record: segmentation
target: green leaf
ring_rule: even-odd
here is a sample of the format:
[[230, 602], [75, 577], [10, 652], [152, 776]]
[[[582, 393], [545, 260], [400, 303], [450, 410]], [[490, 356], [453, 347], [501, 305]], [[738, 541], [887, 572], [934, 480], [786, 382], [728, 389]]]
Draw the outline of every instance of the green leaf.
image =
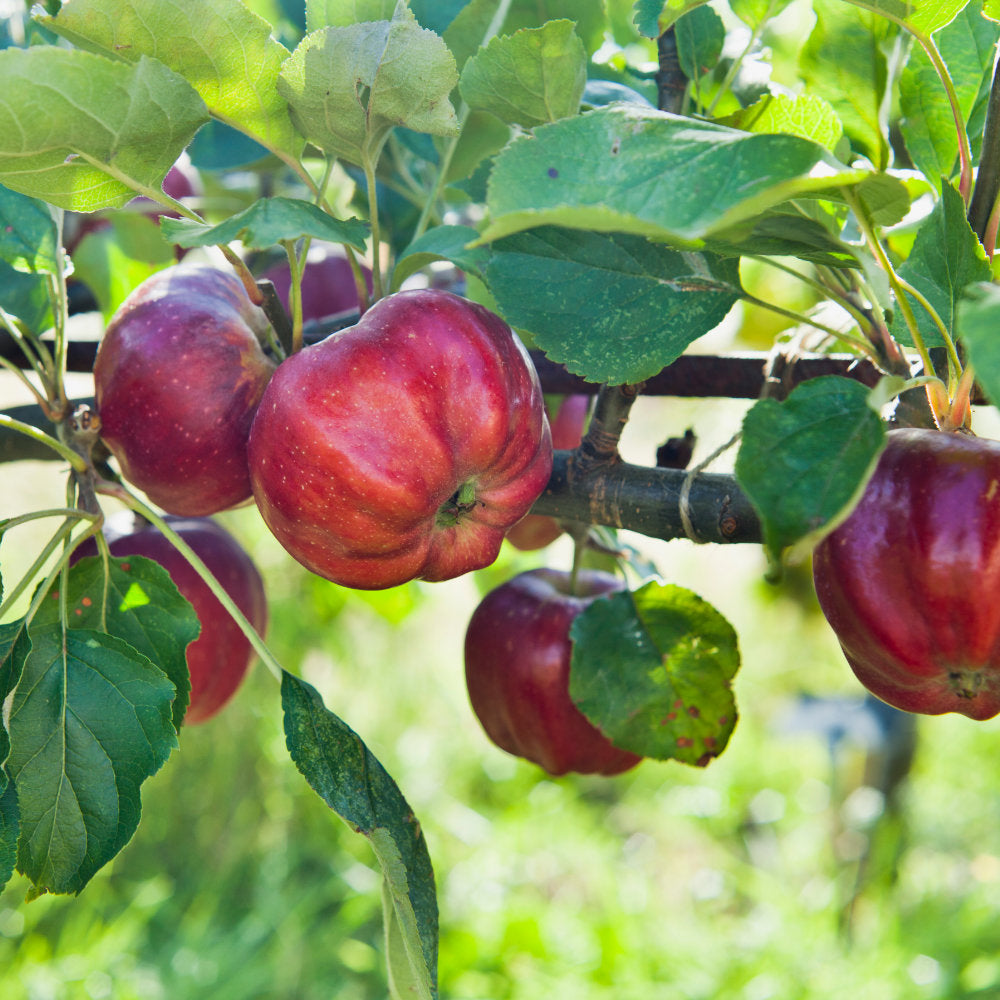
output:
[[[4, 704], [7, 698], [17, 685], [22, 673], [24, 661], [31, 647], [24, 618], [0, 626], [0, 707]], [[0, 713], [0, 794], [6, 787], [9, 778], [3, 768], [8, 758], [10, 747], [10, 740], [4, 719]]]
[[435, 261], [448, 260], [464, 271], [482, 279], [484, 270], [491, 252], [486, 248], [467, 249], [467, 244], [478, 238], [478, 231], [467, 226], [452, 225], [435, 227], [429, 230], [403, 250], [397, 260], [393, 274], [393, 289], [397, 290], [408, 277]]
[[18, 803], [15, 786], [4, 778], [5, 789], [0, 794], [0, 893], [13, 874], [16, 865], [17, 845], [20, 827]]
[[853, 185], [867, 176], [864, 171], [847, 168], [816, 143], [789, 135], [758, 135], [632, 105], [600, 108], [538, 129], [515, 140], [497, 156], [488, 189], [489, 222], [481, 238], [484, 243], [540, 225], [557, 225], [590, 230], [627, 232], [685, 246], [697, 246], [710, 235], [756, 217], [778, 203], [843, 185]]
[[183, 247], [206, 246], [229, 243], [240, 239], [247, 248], [264, 249], [283, 241], [295, 241], [305, 235], [330, 242], [347, 244], [363, 252], [370, 229], [368, 224], [357, 219], [337, 220], [312, 203], [302, 200], [278, 196], [258, 200], [246, 209], [217, 225], [207, 226], [189, 220], [165, 218], [161, 219], [161, 228], [168, 239]]
[[407, 8], [401, 7], [395, 19], [322, 29], [306, 36], [285, 64], [278, 80], [278, 91], [289, 104], [293, 120], [306, 138], [324, 151], [359, 166], [374, 165], [391, 128], [399, 126], [434, 135], [449, 136], [458, 133], [458, 122], [448, 96], [458, 82], [455, 60], [439, 36], [419, 26]]
[[523, 28], [534, 28], [549, 21], [564, 19], [572, 21], [576, 24], [576, 31], [583, 42], [588, 54], [593, 54], [603, 43], [607, 20], [604, 0], [512, 0], [501, 29], [509, 35]]
[[634, 7], [634, 22], [641, 35], [651, 38], [656, 38], [686, 13], [702, 5], [707, 0], [636, 0]]
[[872, 471], [885, 442], [885, 427], [869, 403], [869, 389], [856, 381], [838, 376], [825, 376], [802, 383], [782, 402], [767, 397], [755, 403], [744, 418], [742, 442], [734, 467], [737, 479], [761, 519], [765, 547], [776, 562], [788, 546], [795, 546], [792, 559], [814, 545], [848, 515]]
[[[899, 86], [899, 98], [902, 115], [900, 126], [907, 150], [915, 163], [936, 190], [942, 178], [951, 178], [957, 169], [959, 144], [952, 109], [943, 85], [928, 55], [922, 47], [914, 46], [901, 75]], [[984, 81], [991, 78], [996, 45], [1000, 37], [1000, 26], [982, 17], [982, 3], [973, 2], [937, 35], [936, 44], [953, 82], [960, 112], [968, 125]]]
[[417, 983], [416, 998], [437, 996], [436, 977], [438, 941], [438, 916], [433, 871], [420, 825], [394, 781], [356, 733], [325, 707], [318, 692], [305, 682], [284, 671], [282, 678], [282, 698], [287, 746], [293, 762], [322, 800], [357, 832], [369, 837], [382, 870], [397, 925], [393, 933], [402, 936], [403, 948], [393, 948], [390, 958], [405, 955], [406, 967], [390, 971], [394, 981]]
[[[943, 181], [941, 198], [929, 216], [920, 226], [908, 259], [898, 270], [899, 276], [923, 294], [950, 332], [954, 329], [956, 307], [965, 287], [976, 282], [990, 280], [991, 269], [980, 241], [968, 223], [963, 199], [949, 183]], [[907, 293], [907, 297], [915, 316], [918, 328], [928, 347], [943, 346], [944, 340], [927, 310]], [[889, 329], [900, 343], [911, 344], [912, 340], [901, 312], [897, 307]]]
[[86, 52], [38, 45], [25, 50], [12, 48], [0, 51], [0, 77], [5, 82], [0, 97], [0, 184], [67, 209], [86, 211], [124, 205], [137, 192], [160, 192], [163, 178], [208, 115], [204, 104], [190, 85], [159, 62], [144, 58], [132, 66]]
[[297, 157], [304, 145], [292, 126], [287, 108], [276, 89], [277, 76], [289, 51], [271, 37], [271, 26], [239, 0], [214, 0], [210, 3], [185, 0], [165, 4], [159, 0], [78, 0], [63, 6], [56, 18], [41, 18], [46, 25], [75, 44], [133, 63], [147, 56], [155, 58], [188, 81], [198, 91], [213, 116], [233, 126], [270, 149]]
[[730, 0], [730, 7], [733, 13], [752, 28], [757, 28], [776, 16], [789, 4], [790, 0]]
[[837, 146], [843, 134], [843, 125], [831, 105], [820, 96], [811, 94], [798, 95], [768, 94], [753, 104], [723, 119], [720, 123], [749, 132], [768, 134], [788, 134], [801, 136], [831, 150]]
[[958, 321], [957, 332], [968, 353], [968, 359], [975, 369], [976, 378], [988, 398], [995, 406], [1000, 404], [1000, 338], [996, 335], [1000, 325], [1000, 287], [989, 281], [967, 287], [958, 306]]
[[857, 187], [856, 192], [859, 198], [864, 204], [869, 216], [876, 225], [885, 227], [898, 224], [907, 214], [911, 206], [911, 197], [907, 187], [900, 178], [887, 173], [877, 173], [869, 176]]
[[703, 766], [723, 751], [736, 724], [737, 712], [731, 684], [740, 664], [736, 632], [717, 610], [689, 589], [652, 582], [631, 593], [612, 594], [591, 603], [574, 621], [570, 631], [573, 647], [570, 677], [570, 695], [582, 712], [617, 746], [647, 757]]
[[420, 24], [438, 34], [442, 34], [453, 23], [456, 18], [468, 4], [470, 0], [409, 0], [409, 5]]
[[29, 274], [16, 269], [0, 259], [0, 307], [23, 322], [30, 332], [40, 334], [53, 324], [48, 280], [44, 274]]
[[511, 324], [529, 332], [534, 343], [554, 360], [592, 382], [636, 383], [655, 374], [678, 357], [690, 343], [720, 323], [741, 293], [737, 261], [674, 249], [627, 234], [601, 234], [544, 227], [496, 242], [484, 277], [502, 315]]
[[587, 55], [571, 20], [549, 21], [539, 28], [523, 29], [512, 35], [494, 37], [489, 44], [466, 62], [460, 78], [459, 86], [462, 97], [471, 108], [488, 111], [506, 123], [519, 125], [525, 128], [575, 115], [579, 109], [587, 74]]
[[889, 166], [888, 126], [886, 116], [887, 63], [885, 53], [897, 28], [877, 14], [859, 9], [841, 0], [814, 0], [816, 23], [801, 55], [800, 64], [802, 76], [810, 91], [820, 94], [833, 106], [854, 146], [871, 160], [877, 169], [884, 170]]
[[306, 32], [311, 33], [326, 27], [344, 27], [363, 22], [391, 20], [399, 0], [306, 0]]
[[993, 20], [1000, 20], [1000, 0], [985, 0], [983, 8], [983, 14], [984, 16]]
[[43, 202], [0, 186], [0, 259], [18, 271], [30, 273], [55, 273], [57, 266], [57, 239], [56, 226], [50, 208]]
[[7, 769], [16, 786], [21, 818], [17, 868], [34, 883], [34, 892], [78, 893], [96, 872], [122, 849], [134, 833], [140, 817], [140, 784], [159, 769], [177, 743], [170, 710], [175, 688], [159, 669], [121, 639], [88, 629], [63, 630], [57, 625], [31, 626], [32, 647], [10, 709], [11, 752]]
[[701, 6], [687, 13], [677, 21], [674, 27], [676, 38], [679, 64], [686, 77], [690, 80], [696, 81], [715, 67], [722, 52], [725, 36], [725, 28], [721, 18], [713, 9], [707, 6]]
[[[104, 563], [100, 557], [84, 557], [72, 568], [66, 597], [70, 613], [69, 628], [83, 628], [105, 631], [123, 641], [154, 664], [169, 678], [176, 692], [172, 708], [172, 722], [180, 730], [189, 701], [190, 681], [186, 658], [186, 648], [200, 634], [200, 623], [190, 603], [180, 594], [166, 570], [156, 562], [141, 556], [109, 559], [106, 605]], [[34, 620], [38, 624], [56, 624], [59, 615], [58, 602], [50, 597], [41, 607]]]

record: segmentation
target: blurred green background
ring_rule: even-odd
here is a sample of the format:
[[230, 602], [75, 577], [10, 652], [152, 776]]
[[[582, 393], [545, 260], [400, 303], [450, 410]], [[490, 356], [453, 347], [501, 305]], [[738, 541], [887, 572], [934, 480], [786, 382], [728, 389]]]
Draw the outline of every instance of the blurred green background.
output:
[[[380, 594], [353, 594], [298, 570], [247, 508], [221, 518], [252, 551], [266, 576], [271, 598], [270, 643], [283, 665], [308, 679], [367, 742], [399, 784], [422, 823], [437, 874], [441, 923], [440, 986], [449, 1000], [675, 1000], [851, 997], [856, 1000], [1000, 996], [1000, 811], [997, 725], [950, 717], [920, 720], [913, 768], [892, 795], [879, 773], [885, 756], [850, 731], [876, 717], [859, 710], [860, 691], [816, 609], [806, 568], [792, 571], [780, 587], [763, 583], [764, 561], [757, 547], [701, 546], [628, 537], [656, 562], [665, 580], [695, 589], [734, 622], [744, 659], [735, 687], [742, 717], [727, 752], [705, 770], [648, 761], [618, 778], [550, 777], [489, 744], [467, 704], [462, 665], [463, 629], [481, 593], [519, 570], [544, 563], [569, 567], [568, 541], [531, 555], [506, 551], [490, 571], [440, 585], [415, 584]], [[47, 897], [25, 904], [26, 881], [17, 876], [0, 897], [0, 996], [5, 1000], [320, 1000], [379, 1000], [387, 995], [382, 957], [379, 878], [371, 848], [325, 808], [294, 769], [284, 749], [277, 684], [258, 666], [231, 705], [214, 722], [182, 731], [179, 751], [143, 788], [143, 820], [130, 845], [76, 898]], [[693, 425], [701, 435], [696, 462], [736, 428], [745, 404], [640, 399], [622, 445], [628, 459], [649, 463], [656, 443]], [[38, 506], [64, 489], [55, 463], [6, 467], [2, 514]], [[32, 542], [27, 535], [4, 540], [4, 577], [11, 581]]]

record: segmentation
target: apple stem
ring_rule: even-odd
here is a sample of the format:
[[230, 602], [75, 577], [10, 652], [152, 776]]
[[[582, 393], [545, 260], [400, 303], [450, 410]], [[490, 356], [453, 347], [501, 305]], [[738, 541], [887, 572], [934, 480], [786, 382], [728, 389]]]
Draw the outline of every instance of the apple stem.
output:
[[116, 498], [133, 511], [145, 518], [161, 532], [188, 561], [233, 619], [251, 644], [261, 661], [280, 684], [284, 670], [265, 643], [263, 639], [201, 559], [163, 517], [123, 486], [109, 481], [99, 481], [97, 490], [100, 494]]

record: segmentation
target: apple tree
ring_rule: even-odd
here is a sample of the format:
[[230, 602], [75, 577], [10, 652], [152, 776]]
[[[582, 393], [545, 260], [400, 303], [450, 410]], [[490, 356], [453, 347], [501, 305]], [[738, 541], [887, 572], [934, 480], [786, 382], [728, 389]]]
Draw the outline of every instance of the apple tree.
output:
[[[763, 543], [772, 576], [815, 552], [816, 590], [853, 670], [877, 696], [910, 712], [996, 715], [1000, 682], [1000, 445], [974, 433], [973, 418], [1000, 397], [999, 300], [992, 267], [1000, 216], [1000, 89], [993, 80], [1000, 11], [995, 0], [308, 0], [303, 4], [218, 0], [53, 0], [9, 19], [0, 42], [0, 365], [35, 402], [0, 412], [0, 459], [52, 459], [66, 482], [65, 505], [23, 512], [0, 522], [4, 547], [29, 522], [53, 526], [26, 572], [0, 579], [0, 885], [21, 872], [30, 894], [79, 892], [137, 831], [142, 783], [166, 762], [188, 723], [207, 721], [231, 698], [252, 654], [276, 677], [290, 758], [322, 800], [371, 844], [383, 871], [388, 978], [393, 996], [437, 996], [437, 913], [431, 856], [405, 795], [360, 738], [265, 641], [264, 582], [232, 539], [220, 544], [207, 517], [249, 503], [283, 546], [309, 570], [353, 589], [446, 579], [491, 565], [503, 540], [537, 552], [565, 531], [576, 543], [573, 565], [540, 567], [493, 590], [470, 622], [465, 661], [472, 704], [491, 739], [548, 769], [619, 773], [643, 760], [705, 767], [725, 749], [738, 715], [731, 684], [741, 662], [734, 628], [696, 592], [663, 580], [619, 532], [705, 544]], [[712, 471], [720, 453], [692, 459], [697, 432], [671, 433], [654, 466], [623, 462], [619, 438], [640, 395], [754, 399], [728, 446], [734, 472]], [[758, 328], [755, 353], [711, 354], [691, 345], [739, 326]], [[67, 373], [94, 372], [94, 398], [70, 398]], [[109, 500], [132, 513], [123, 532], [105, 520]], [[88, 317], [104, 331], [99, 345], [79, 332]]]

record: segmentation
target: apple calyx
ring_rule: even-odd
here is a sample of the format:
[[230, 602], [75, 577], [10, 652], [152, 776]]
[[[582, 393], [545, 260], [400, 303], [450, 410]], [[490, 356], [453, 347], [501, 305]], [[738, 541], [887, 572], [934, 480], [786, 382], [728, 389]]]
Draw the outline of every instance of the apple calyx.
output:
[[436, 525], [440, 528], [450, 528], [460, 524], [471, 511], [482, 502], [477, 497], [477, 484], [475, 480], [467, 480], [452, 495], [447, 502], [440, 507], [436, 519]]

